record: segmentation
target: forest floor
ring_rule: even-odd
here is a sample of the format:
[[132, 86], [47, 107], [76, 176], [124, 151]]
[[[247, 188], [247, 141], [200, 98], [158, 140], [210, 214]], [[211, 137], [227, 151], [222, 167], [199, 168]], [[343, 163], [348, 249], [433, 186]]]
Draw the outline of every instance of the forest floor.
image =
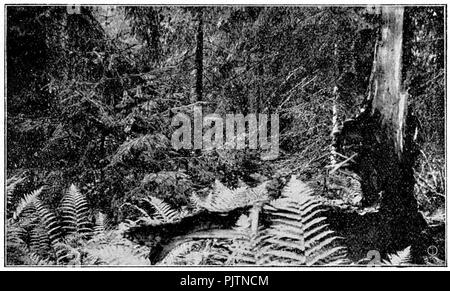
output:
[[[342, 166], [338, 167], [331, 167], [329, 156], [325, 151], [311, 158], [301, 154], [284, 155], [272, 164], [275, 173], [296, 175], [313, 189], [317, 199], [330, 209], [329, 222], [338, 233], [344, 235], [349, 252], [349, 256], [354, 262], [365, 258], [368, 245], [377, 245], [377, 240], [381, 240], [383, 235], [383, 223], [379, 213], [379, 204], [366, 207], [362, 206], [363, 193], [361, 188], [360, 177], [346, 168], [351, 158], [341, 156]], [[442, 263], [445, 259], [445, 225], [446, 221], [445, 212], [445, 179], [442, 164], [442, 155], [434, 154], [433, 158], [421, 151], [422, 155], [419, 159], [417, 168], [415, 172], [416, 183], [415, 188], [415, 196], [418, 202], [419, 213], [423, 216], [427, 224], [424, 234], [417, 243], [426, 248], [426, 263]]]

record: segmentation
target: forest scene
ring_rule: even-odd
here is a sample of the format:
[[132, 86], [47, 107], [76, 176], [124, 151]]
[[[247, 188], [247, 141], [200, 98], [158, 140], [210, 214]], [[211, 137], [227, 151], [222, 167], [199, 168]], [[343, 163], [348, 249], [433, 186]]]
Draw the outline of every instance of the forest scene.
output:
[[235, 266], [446, 266], [446, 46], [446, 6], [110, 6], [31, 6], [9, 5], [5, 8], [5, 246], [6, 266], [157, 266], [192, 265]]

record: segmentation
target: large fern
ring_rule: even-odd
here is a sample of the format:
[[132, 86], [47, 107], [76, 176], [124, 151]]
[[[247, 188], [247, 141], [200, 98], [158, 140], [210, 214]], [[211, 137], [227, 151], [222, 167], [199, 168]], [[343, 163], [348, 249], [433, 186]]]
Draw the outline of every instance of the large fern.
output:
[[311, 196], [312, 190], [305, 184], [298, 180], [293, 176], [282, 193], [282, 197], [273, 201], [265, 207], [271, 217], [272, 224], [263, 234], [261, 250], [264, 255], [259, 264], [282, 265], [308, 265], [306, 266], [325, 264], [343, 264], [346, 260], [345, 248], [336, 244], [338, 237], [333, 234], [333, 231], [327, 229], [325, 222], [326, 218], [320, 215], [322, 211], [320, 202], [315, 199]]
[[[42, 188], [24, 196], [13, 211], [7, 225], [7, 242], [8, 250], [17, 254], [21, 254], [20, 263], [31, 265], [96, 265], [100, 264], [135, 265], [149, 264], [147, 247], [142, 247], [132, 243], [123, 237], [123, 229], [112, 230], [102, 213], [97, 216], [94, 239], [88, 234], [93, 233], [88, 218], [89, 209], [85, 198], [75, 186], [71, 185], [61, 202], [60, 209], [61, 217], [49, 209], [39, 198]], [[157, 199], [148, 198], [148, 202], [152, 204], [155, 210], [155, 216], [164, 221], [170, 221], [177, 218], [177, 214], [182, 215], [182, 213], [175, 213], [168, 205]]]
[[[321, 216], [321, 203], [312, 196], [312, 190], [305, 184], [297, 180], [294, 175], [283, 191], [282, 197], [269, 203], [264, 194], [245, 194], [244, 189], [231, 190], [217, 182], [214, 192], [205, 199], [201, 200], [196, 197], [198, 203], [209, 211], [217, 211], [222, 212], [244, 206], [253, 205], [250, 215], [242, 215], [238, 221], [233, 233], [233, 238], [230, 242], [230, 237], [223, 237], [223, 241], [228, 241], [228, 256], [224, 263], [230, 265], [302, 265], [341, 264], [346, 262], [346, 249], [338, 245], [338, 239], [325, 223], [325, 217]], [[271, 225], [265, 228], [260, 224], [257, 215], [261, 210]], [[178, 246], [184, 251], [187, 246]], [[257, 205], [266, 204], [262, 209]]]
[[8, 220], [7, 227], [7, 242], [8, 246], [13, 247], [25, 254], [30, 254], [24, 259], [24, 263], [35, 264], [35, 258], [40, 257], [42, 261], [51, 262], [55, 257], [54, 246], [61, 241], [61, 229], [58, 219], [55, 214], [45, 207], [39, 197], [43, 189], [43, 187], [29, 194], [24, 196], [19, 203], [16, 208], [12, 213], [12, 217]]
[[[44, 188], [42, 187], [39, 189], [34, 191], [30, 194], [24, 196], [19, 203], [13, 213], [10, 223], [7, 227], [12, 227], [21, 217], [25, 217], [29, 221], [35, 221], [37, 217], [40, 222], [37, 224], [32, 224], [38, 229], [45, 232], [49, 239], [52, 243], [58, 241], [61, 235], [59, 222], [57, 218], [54, 213], [47, 209], [45, 205], [40, 201], [39, 196]], [[35, 229], [34, 237], [38, 236]], [[29, 209], [31, 213], [24, 213]], [[43, 238], [43, 235], [39, 235], [39, 237]]]
[[62, 199], [60, 209], [62, 217], [62, 221], [63, 227], [65, 232], [69, 234], [75, 232], [82, 235], [89, 235], [92, 233], [92, 229], [90, 223], [88, 219], [89, 208], [86, 200], [83, 194], [81, 194], [77, 187], [72, 184], [67, 192]]

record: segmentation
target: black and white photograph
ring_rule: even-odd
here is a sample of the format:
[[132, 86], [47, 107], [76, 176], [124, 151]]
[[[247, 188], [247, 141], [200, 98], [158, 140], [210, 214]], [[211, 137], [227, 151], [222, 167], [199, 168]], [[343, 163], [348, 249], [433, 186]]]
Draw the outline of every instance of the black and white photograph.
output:
[[[4, 3], [2, 15], [3, 70], [2, 130], [3, 268], [54, 269], [169, 268], [194, 269], [202, 267], [312, 269], [438, 269], [447, 267], [447, 194], [446, 141], [447, 85], [447, 4], [342, 4], [212, 3], [130, 2], [113, 4], [87, 1], [79, 4]], [[176, 284], [214, 286], [214, 277], [202, 282], [188, 276]], [[252, 276], [246, 284], [267, 285], [269, 278]], [[229, 278], [225, 278], [224, 285], [246, 283]]]

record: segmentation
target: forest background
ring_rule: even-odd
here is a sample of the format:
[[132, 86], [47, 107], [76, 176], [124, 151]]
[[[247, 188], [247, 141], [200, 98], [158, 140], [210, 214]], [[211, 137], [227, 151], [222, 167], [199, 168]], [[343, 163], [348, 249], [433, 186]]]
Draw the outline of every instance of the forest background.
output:
[[[255, 7], [223, 6], [206, 7], [106, 6], [79, 7], [53, 6], [8, 6], [7, 11], [7, 61], [6, 88], [7, 178], [18, 183], [8, 200], [8, 219], [24, 195], [44, 186], [39, 198], [51, 209], [57, 208], [72, 183], [86, 198], [90, 222], [101, 213], [112, 226], [138, 215], [124, 205], [139, 205], [148, 194], [163, 200], [175, 209], [182, 211], [192, 209], [189, 198], [192, 193], [207, 193], [217, 179], [231, 189], [243, 183], [254, 187], [264, 180], [273, 180], [275, 189], [280, 176], [294, 174], [317, 190], [322, 198], [335, 205], [354, 207], [360, 203], [361, 190], [347, 178], [330, 176], [330, 148], [333, 125], [333, 105], [337, 106], [338, 122], [356, 115], [368, 91], [375, 46], [379, 33], [379, 16], [366, 7]], [[403, 85], [410, 95], [409, 106], [419, 119], [421, 131], [421, 155], [415, 173], [417, 183], [415, 193], [421, 211], [429, 221], [443, 221], [445, 198], [445, 75], [444, 20], [445, 6], [405, 7], [403, 54]], [[219, 151], [174, 150], [170, 145], [172, 117], [179, 112], [192, 114], [193, 105], [201, 105], [205, 113], [278, 113], [280, 118], [280, 157], [275, 160], [261, 159], [259, 150]], [[22, 255], [16, 255], [11, 262], [23, 263]]]

